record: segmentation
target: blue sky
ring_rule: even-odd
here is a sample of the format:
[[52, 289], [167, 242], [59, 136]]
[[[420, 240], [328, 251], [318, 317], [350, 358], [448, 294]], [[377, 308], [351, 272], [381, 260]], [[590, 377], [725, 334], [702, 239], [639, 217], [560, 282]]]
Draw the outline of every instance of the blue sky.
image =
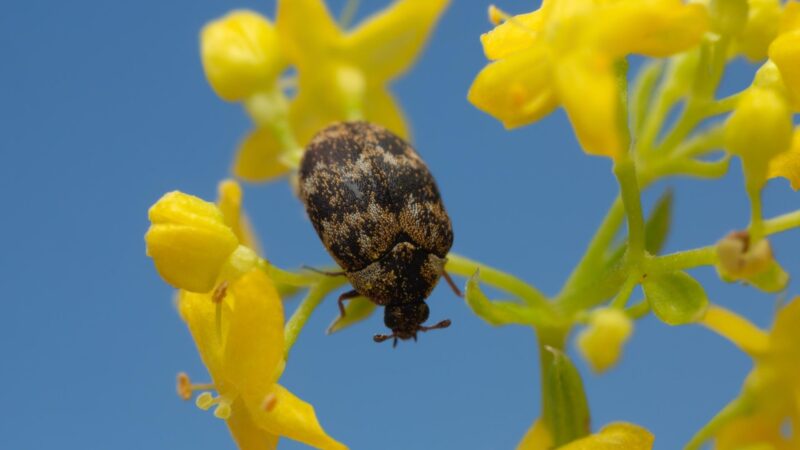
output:
[[[0, 411], [0, 449], [75, 448], [234, 448], [223, 423], [175, 396], [173, 381], [178, 370], [200, 380], [206, 376], [190, 338], [171, 303], [172, 289], [161, 281], [143, 251], [147, 208], [165, 192], [176, 189], [213, 199], [218, 181], [228, 175], [234, 146], [250, 126], [240, 107], [217, 100], [203, 78], [196, 46], [201, 25], [233, 8], [248, 7], [271, 15], [274, 3], [249, 1], [137, 2], [7, 0], [0, 16], [0, 186], [5, 193], [0, 266], [4, 275], [0, 345], [3, 407]], [[454, 251], [509, 271], [553, 295], [575, 264], [617, 190], [608, 159], [583, 155], [562, 111], [537, 124], [510, 132], [466, 102], [466, 91], [484, 61], [477, 36], [489, 28], [483, 2], [455, 0], [415, 70], [393, 85], [412, 124], [415, 144], [436, 177], [456, 232]], [[521, 327], [493, 328], [479, 320], [443, 285], [430, 298], [431, 319], [451, 318], [453, 326], [397, 348], [372, 343], [371, 334], [384, 331], [380, 315], [335, 336], [323, 332], [337, 311], [332, 298], [317, 310], [299, 339], [282, 381], [298, 395], [314, 404], [326, 431], [356, 449], [455, 448], [496, 449], [514, 447], [539, 412], [538, 361], [533, 331]], [[618, 419], [643, 424], [657, 435], [657, 449], [675, 449], [737, 393], [751, 362], [724, 340], [697, 326], [671, 328], [650, 318], [639, 323], [621, 364], [603, 377], [591, 376], [581, 360], [595, 427]], [[748, 211], [738, 164], [720, 181], [671, 180], [654, 185], [644, 196], [648, 208], [667, 187], [675, 189], [675, 225], [666, 247], [667, 252], [709, 244], [747, 223]], [[245, 202], [271, 260], [284, 267], [327, 264], [329, 259], [286, 182], [246, 187]], [[726, 285], [708, 268], [693, 271], [714, 301], [744, 313], [763, 326], [770, 324], [777, 298], [740, 285]], [[767, 217], [798, 208], [800, 198], [783, 180], [771, 182], [764, 195]], [[792, 231], [773, 239], [776, 256], [790, 272], [800, 272], [800, 232]], [[753, 69], [739, 62], [723, 90], [746, 86]], [[514, 12], [531, 9], [527, 1], [509, 0], [501, 5]], [[287, 440], [281, 449], [302, 448]], [[787, 292], [800, 293], [794, 281]]]

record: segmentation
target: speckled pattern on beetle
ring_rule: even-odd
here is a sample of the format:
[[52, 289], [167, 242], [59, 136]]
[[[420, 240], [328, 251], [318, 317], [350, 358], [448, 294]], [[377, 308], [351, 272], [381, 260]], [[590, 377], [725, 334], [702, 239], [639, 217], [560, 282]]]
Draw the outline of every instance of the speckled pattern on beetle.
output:
[[451, 321], [445, 320], [431, 326], [422, 326], [430, 313], [425, 301], [443, 274], [446, 256], [453, 243], [452, 225], [441, 200], [438, 188], [426, 165], [407, 142], [384, 128], [365, 122], [346, 122], [332, 125], [318, 133], [307, 147], [299, 170], [299, 192], [311, 222], [329, 253], [344, 271], [354, 290], [343, 294], [339, 299], [340, 309], [344, 315], [343, 301], [361, 295], [385, 307], [384, 323], [393, 331], [392, 335], [375, 335], [376, 341], [416, 338], [418, 331], [447, 327]]

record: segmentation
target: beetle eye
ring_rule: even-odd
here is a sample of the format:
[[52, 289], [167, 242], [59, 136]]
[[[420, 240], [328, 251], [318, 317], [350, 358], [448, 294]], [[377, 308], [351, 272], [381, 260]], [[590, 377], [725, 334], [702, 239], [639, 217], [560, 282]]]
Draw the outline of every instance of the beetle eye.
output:
[[417, 316], [418, 324], [421, 324], [427, 320], [429, 316], [429, 308], [427, 304], [423, 302], [422, 302], [418, 305], [417, 312]]

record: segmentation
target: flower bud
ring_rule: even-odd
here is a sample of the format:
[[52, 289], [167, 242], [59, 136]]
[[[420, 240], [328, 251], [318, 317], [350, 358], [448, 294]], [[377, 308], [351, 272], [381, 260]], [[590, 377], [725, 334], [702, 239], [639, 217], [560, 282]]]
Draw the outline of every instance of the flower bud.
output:
[[760, 83], [756, 83], [746, 90], [735, 109], [725, 124], [725, 146], [732, 153], [742, 157], [747, 182], [761, 185], [765, 179], [769, 160], [790, 148], [793, 131], [792, 113], [787, 100], [780, 90], [772, 86], [764, 86]]
[[749, 4], [747, 0], [710, 0], [709, 10], [712, 26], [712, 30], [717, 33], [725, 35], [736, 35], [743, 29], [747, 21]]
[[213, 289], [217, 279], [231, 256], [240, 245], [235, 233], [224, 223], [223, 215], [215, 205], [190, 195], [175, 191], [164, 195], [156, 204], [151, 207], [148, 213], [151, 225], [145, 237], [147, 253], [153, 260], [160, 275], [172, 286], [194, 292], [207, 292]]
[[744, 28], [736, 39], [736, 44], [740, 52], [748, 59], [753, 62], [763, 60], [767, 57], [767, 51], [770, 44], [777, 36], [779, 23], [782, 9], [780, 0], [750, 0], [748, 17]]
[[277, 77], [285, 65], [280, 50], [277, 33], [269, 20], [254, 12], [243, 10], [233, 12], [222, 18], [211, 22], [204, 27], [201, 33], [201, 57], [206, 76], [214, 91], [224, 100], [235, 101], [244, 99], [260, 88], [269, 86], [275, 82]]
[[594, 372], [603, 372], [616, 364], [620, 357], [625, 343], [629, 338], [633, 330], [633, 325], [629, 317], [622, 310], [611, 308], [597, 310], [592, 313], [588, 327], [581, 332], [577, 339], [577, 347]]
[[770, 244], [766, 239], [762, 239], [754, 245], [750, 246], [750, 237], [748, 231], [737, 231], [729, 234], [716, 244], [716, 251], [719, 263], [717, 267], [721, 275], [725, 278], [732, 280], [745, 279], [766, 270], [773, 260], [773, 256]]

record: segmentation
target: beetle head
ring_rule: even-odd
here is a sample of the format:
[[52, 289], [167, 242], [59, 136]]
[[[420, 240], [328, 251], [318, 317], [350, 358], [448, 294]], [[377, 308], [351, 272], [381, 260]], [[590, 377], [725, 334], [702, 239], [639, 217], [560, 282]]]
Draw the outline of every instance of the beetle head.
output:
[[385, 307], [384, 320], [386, 326], [392, 330], [392, 335], [387, 335], [379, 334], [374, 336], [375, 342], [382, 342], [390, 338], [394, 339], [395, 347], [398, 339], [406, 340], [412, 338], [416, 340], [418, 332], [434, 329], [445, 328], [451, 324], [450, 320], [444, 320], [432, 326], [424, 326], [421, 324], [429, 318], [429, 309], [427, 305], [424, 301], [409, 303], [391, 303]]

